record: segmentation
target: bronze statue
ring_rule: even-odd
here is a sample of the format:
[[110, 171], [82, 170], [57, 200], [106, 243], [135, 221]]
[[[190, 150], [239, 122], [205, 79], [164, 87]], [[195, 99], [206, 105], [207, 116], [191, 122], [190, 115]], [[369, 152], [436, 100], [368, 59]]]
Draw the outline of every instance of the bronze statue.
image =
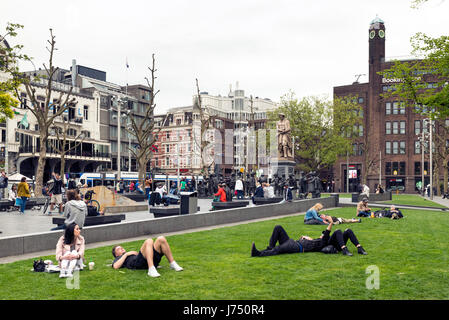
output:
[[279, 113], [279, 118], [281, 119], [277, 122], [278, 144], [278, 150], [279, 158], [284, 158], [293, 159], [293, 155], [291, 133], [290, 123], [288, 119], [286, 119], [284, 113]]

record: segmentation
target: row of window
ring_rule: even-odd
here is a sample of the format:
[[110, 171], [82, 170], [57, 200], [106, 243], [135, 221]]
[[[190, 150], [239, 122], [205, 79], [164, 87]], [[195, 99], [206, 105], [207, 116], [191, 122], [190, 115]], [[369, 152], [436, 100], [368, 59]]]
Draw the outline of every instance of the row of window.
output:
[[[385, 175], [406, 175], [406, 162], [386, 162], [385, 165]], [[414, 175], [420, 175], [423, 173], [421, 167], [422, 169], [422, 166], [421, 162], [414, 162]], [[429, 175], [429, 162], [425, 161], [427, 162], [424, 162], [424, 171], [425, 175]]]
[[385, 144], [385, 153], [388, 154], [406, 154], [406, 142], [404, 141], [386, 141]]

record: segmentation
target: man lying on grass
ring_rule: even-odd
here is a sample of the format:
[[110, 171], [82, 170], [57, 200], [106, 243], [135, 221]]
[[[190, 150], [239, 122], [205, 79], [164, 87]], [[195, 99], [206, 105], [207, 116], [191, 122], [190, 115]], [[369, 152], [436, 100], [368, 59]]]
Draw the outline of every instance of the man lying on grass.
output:
[[141, 247], [139, 252], [133, 251], [128, 252], [122, 247], [119, 245], [113, 247], [112, 253], [115, 258], [112, 264], [113, 269], [119, 269], [123, 267], [130, 269], [148, 269], [148, 275], [151, 277], [159, 277], [160, 275], [156, 269], [164, 255], [166, 256], [171, 268], [177, 271], [181, 271], [184, 269], [179, 266], [173, 258], [172, 252], [166, 239], [162, 235], [153, 242], [151, 238], [146, 240]]
[[[351, 229], [347, 229], [343, 232], [340, 230], [336, 230], [330, 237], [330, 233], [334, 222], [331, 220], [326, 230], [322, 232], [322, 235], [316, 239], [306, 236], [301, 236], [299, 240], [292, 240], [282, 226], [279, 225], [275, 226], [267, 248], [261, 252], [257, 250], [254, 242], [252, 243], [251, 256], [256, 257], [269, 256], [287, 253], [314, 252], [319, 252], [332, 253], [322, 248], [328, 248], [330, 246], [331, 251], [342, 251], [343, 255], [352, 256], [346, 246], [347, 240], [350, 239], [353, 244], [357, 247], [359, 254], [365, 255], [367, 254], [363, 248], [359, 243], [355, 235]], [[278, 241], [280, 245], [276, 245]]]

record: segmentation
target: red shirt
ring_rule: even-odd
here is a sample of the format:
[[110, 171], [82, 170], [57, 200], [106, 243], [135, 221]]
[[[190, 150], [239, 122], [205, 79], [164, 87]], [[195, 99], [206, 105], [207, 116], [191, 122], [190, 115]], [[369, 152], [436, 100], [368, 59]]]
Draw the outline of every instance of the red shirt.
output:
[[223, 188], [219, 188], [217, 193], [213, 195], [216, 196], [220, 196], [220, 202], [226, 202], [226, 194]]

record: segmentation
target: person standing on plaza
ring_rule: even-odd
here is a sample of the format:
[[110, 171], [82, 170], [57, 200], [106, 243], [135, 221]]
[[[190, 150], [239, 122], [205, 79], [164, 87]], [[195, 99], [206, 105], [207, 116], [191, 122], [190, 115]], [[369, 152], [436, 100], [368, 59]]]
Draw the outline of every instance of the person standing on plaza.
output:
[[1, 188], [0, 197], [2, 198], [6, 197], [5, 192], [5, 188], [7, 191], [8, 185], [8, 178], [4, 170], [2, 170], [0, 176], [0, 190]]
[[243, 182], [240, 176], [239, 176], [236, 181], [235, 184], [235, 189], [237, 197], [237, 199], [243, 199], [244, 197], [244, 189]]
[[55, 173], [54, 175], [52, 187], [50, 191], [51, 195], [52, 194], [50, 202], [50, 211], [53, 211], [55, 203], [59, 208], [59, 214], [62, 214], [62, 192], [63, 182], [59, 175], [60, 174]]
[[28, 199], [31, 195], [29, 186], [26, 181], [26, 177], [22, 177], [21, 181], [18, 186], [17, 189], [17, 198], [18, 196], [21, 200], [20, 212], [23, 213], [24, 213], [26, 205], [26, 203]]

